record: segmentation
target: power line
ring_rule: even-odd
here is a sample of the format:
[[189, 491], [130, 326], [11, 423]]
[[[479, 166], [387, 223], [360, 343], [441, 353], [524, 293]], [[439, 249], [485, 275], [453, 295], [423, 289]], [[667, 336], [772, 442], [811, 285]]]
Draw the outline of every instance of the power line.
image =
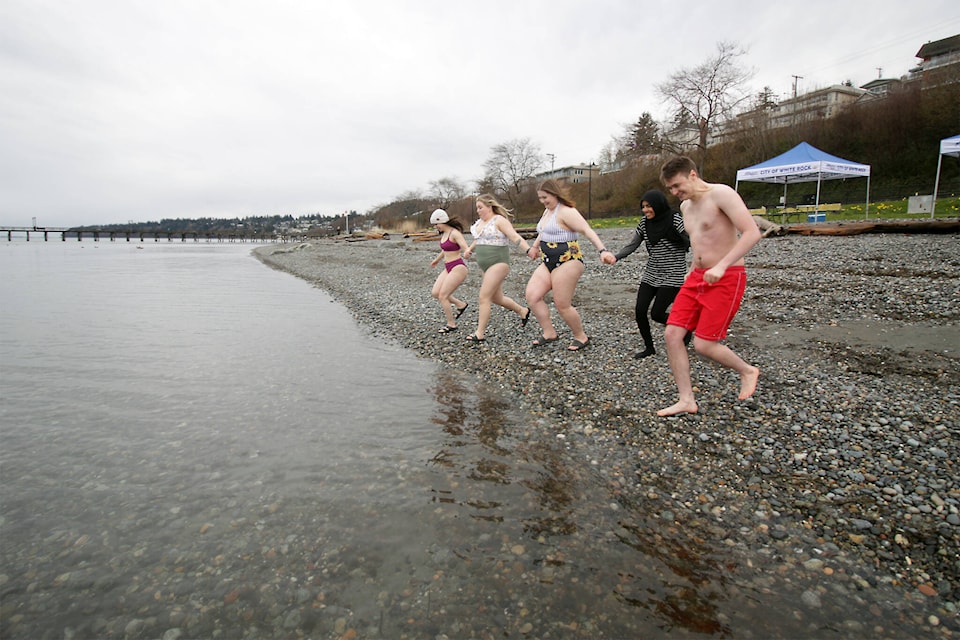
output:
[[960, 27], [960, 16], [952, 19], [927, 26], [919, 27], [910, 32], [899, 32], [895, 38], [877, 44], [852, 54], [839, 58], [834, 63], [815, 69], [804, 70], [804, 73], [812, 75], [838, 67], [867, 56], [873, 55], [881, 51], [904, 45], [905, 41], [921, 38], [925, 34], [935, 31], [939, 32], [950, 27]]

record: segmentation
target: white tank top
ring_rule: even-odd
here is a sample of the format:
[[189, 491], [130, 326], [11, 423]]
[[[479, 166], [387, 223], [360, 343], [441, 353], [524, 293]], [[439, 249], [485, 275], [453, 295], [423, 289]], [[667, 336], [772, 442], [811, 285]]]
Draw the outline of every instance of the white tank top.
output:
[[471, 226], [471, 234], [479, 245], [509, 246], [510, 242], [506, 235], [496, 226], [496, 217], [500, 214], [495, 214], [495, 216], [488, 221], [478, 220]]

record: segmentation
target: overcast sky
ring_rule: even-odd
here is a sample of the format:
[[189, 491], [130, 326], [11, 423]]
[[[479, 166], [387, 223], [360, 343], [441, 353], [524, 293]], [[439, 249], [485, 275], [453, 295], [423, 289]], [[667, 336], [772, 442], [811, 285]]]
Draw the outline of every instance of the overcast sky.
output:
[[789, 97], [797, 75], [801, 92], [850, 80], [858, 86], [878, 77], [900, 77], [917, 63], [916, 53], [924, 43], [960, 33], [960, 2], [953, 0], [808, 0], [796, 3], [762, 1], [570, 0], [221, 0], [1, 0], [0, 5], [0, 225], [62, 226], [199, 217], [364, 212], [449, 175], [473, 186], [494, 144], [528, 136], [560, 166], [594, 160], [611, 138], [646, 111], [661, 119], [666, 114], [654, 87], [678, 70], [695, 67], [713, 55], [720, 40], [735, 41], [749, 51], [741, 63], [757, 71], [750, 88]]

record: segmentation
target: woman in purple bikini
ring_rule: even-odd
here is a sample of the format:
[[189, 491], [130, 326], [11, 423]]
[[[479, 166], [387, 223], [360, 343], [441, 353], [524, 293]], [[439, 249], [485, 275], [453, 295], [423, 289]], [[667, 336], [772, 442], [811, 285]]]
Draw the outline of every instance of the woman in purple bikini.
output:
[[431, 216], [430, 221], [441, 235], [440, 244], [441, 252], [431, 261], [431, 267], [436, 267], [442, 259], [445, 268], [438, 276], [432, 288], [432, 296], [439, 300], [446, 318], [446, 325], [438, 331], [442, 334], [453, 332], [458, 328], [456, 322], [469, 304], [454, 297], [454, 291], [465, 281], [467, 274], [467, 267], [461, 255], [461, 251], [465, 251], [468, 246], [464, 237], [462, 224], [456, 219], [451, 219], [445, 210], [436, 209]]

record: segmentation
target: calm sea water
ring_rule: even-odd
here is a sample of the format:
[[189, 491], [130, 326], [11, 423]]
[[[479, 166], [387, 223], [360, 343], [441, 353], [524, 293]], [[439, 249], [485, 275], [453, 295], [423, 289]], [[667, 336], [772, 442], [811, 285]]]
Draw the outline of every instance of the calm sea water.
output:
[[559, 637], [616, 638], [682, 636], [794, 637], [836, 617], [833, 611], [790, 617], [777, 612], [796, 605], [800, 594], [780, 590], [769, 576], [757, 580], [735, 575], [723, 551], [687, 538], [639, 514], [627, 523], [590, 465], [571, 460], [560, 440], [545, 438], [506, 396], [368, 336], [327, 295], [300, 280], [265, 267], [250, 255], [251, 245], [0, 242], [0, 638], [310, 638]]

